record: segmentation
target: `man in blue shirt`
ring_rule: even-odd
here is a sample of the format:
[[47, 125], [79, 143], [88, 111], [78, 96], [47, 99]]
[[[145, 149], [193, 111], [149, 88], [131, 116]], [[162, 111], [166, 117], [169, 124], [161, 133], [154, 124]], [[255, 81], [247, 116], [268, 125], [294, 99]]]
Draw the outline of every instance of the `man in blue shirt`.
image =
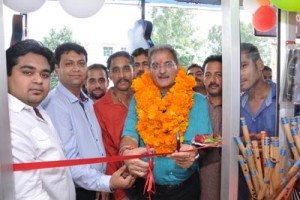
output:
[[261, 58], [257, 48], [253, 45], [248, 43], [242, 43], [241, 48], [241, 73], [240, 77], [241, 81], [240, 86], [241, 90], [244, 92], [241, 97], [241, 101], [240, 116], [245, 118], [248, 128], [250, 133], [260, 133], [260, 131], [265, 131], [270, 136], [275, 136], [276, 104], [276, 86], [274, 83], [264, 80], [263, 74], [264, 64]]
[[[81, 90], [82, 85], [86, 77], [87, 64], [87, 51], [81, 46], [74, 43], [65, 43], [58, 46], [55, 51], [55, 69], [60, 81], [57, 86], [44, 101], [42, 105], [48, 112], [59, 135], [62, 142], [66, 158], [73, 159], [101, 157], [105, 157], [106, 155], [102, 140], [101, 130], [94, 112], [93, 103]], [[125, 177], [123, 174], [125, 167], [121, 168], [111, 176], [105, 175], [106, 167], [106, 163], [100, 163], [98, 164], [86, 165], [71, 167], [71, 172], [76, 188], [76, 200], [94, 200], [96, 191], [111, 192], [113, 189], [130, 187], [134, 181], [134, 178], [130, 176]]]
[[[241, 95], [240, 108], [240, 117], [245, 118], [246, 124], [250, 133], [260, 134], [261, 131], [266, 131], [269, 137], [276, 135], [275, 131], [276, 109], [276, 87], [275, 83], [269, 81], [265, 81], [263, 75], [264, 64], [261, 58], [257, 47], [252, 44], [248, 43], [242, 43], [241, 48], [240, 87], [242, 92], [245, 92]], [[240, 169], [239, 177], [239, 195], [238, 199], [242, 200], [249, 196], [249, 191], [242, 173]]]
[[[125, 155], [148, 154], [146, 146], [154, 149], [156, 153], [167, 153], [167, 156], [163, 156], [155, 157], [153, 170], [156, 192], [150, 196], [153, 199], [167, 199], [173, 200], [180, 199], [199, 200], [199, 189], [198, 162], [195, 162], [198, 152], [190, 143], [196, 134], [203, 134], [212, 133], [208, 110], [208, 106], [205, 97], [194, 92], [193, 88], [196, 84], [193, 77], [187, 75], [185, 69], [180, 66], [178, 62], [175, 50], [167, 44], [163, 46], [156, 46], [150, 50], [149, 56], [150, 70], [145, 72], [141, 77], [134, 80], [133, 83], [134, 96], [129, 108], [123, 131], [119, 154]], [[140, 177], [136, 183], [136, 188], [139, 200], [148, 199], [148, 194], [144, 194], [145, 178], [149, 171], [149, 162], [144, 159], [125, 160], [125, 164], [132, 175]], [[180, 134], [180, 144], [176, 147], [176, 133]]]

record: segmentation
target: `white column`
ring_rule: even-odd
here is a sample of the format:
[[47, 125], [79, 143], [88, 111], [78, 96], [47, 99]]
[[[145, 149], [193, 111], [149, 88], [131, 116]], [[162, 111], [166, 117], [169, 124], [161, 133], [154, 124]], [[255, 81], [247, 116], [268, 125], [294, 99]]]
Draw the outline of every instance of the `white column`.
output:
[[238, 150], [237, 146], [234, 142], [233, 137], [239, 135], [240, 97], [240, 34], [239, 25], [240, 21], [239, 0], [222, 0], [222, 45], [223, 53], [222, 51], [223, 86], [222, 93], [223, 97], [222, 108], [222, 137], [223, 141], [222, 148], [222, 161], [221, 194], [221, 200], [233, 200], [237, 199], [238, 177], [238, 159], [237, 161]]
[[7, 81], [6, 64], [4, 38], [3, 7], [3, 0], [0, 0], [0, 59], [0, 125], [0, 156], [0, 200], [11, 200], [15, 199], [14, 189], [14, 185], [12, 168], [11, 143], [10, 139], [9, 122], [8, 110], [7, 93]]

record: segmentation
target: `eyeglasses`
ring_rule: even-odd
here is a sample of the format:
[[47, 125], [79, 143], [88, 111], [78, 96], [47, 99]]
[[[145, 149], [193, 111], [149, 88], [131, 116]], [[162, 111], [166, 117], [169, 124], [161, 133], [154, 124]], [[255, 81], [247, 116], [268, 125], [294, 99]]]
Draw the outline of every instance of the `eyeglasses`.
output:
[[[164, 62], [162, 66], [167, 69], [169, 69], [175, 67], [177, 64], [173, 61], [168, 61]], [[152, 62], [150, 66], [152, 68], [150, 69], [157, 70], [161, 68], [161, 65], [160, 64], [156, 62]]]

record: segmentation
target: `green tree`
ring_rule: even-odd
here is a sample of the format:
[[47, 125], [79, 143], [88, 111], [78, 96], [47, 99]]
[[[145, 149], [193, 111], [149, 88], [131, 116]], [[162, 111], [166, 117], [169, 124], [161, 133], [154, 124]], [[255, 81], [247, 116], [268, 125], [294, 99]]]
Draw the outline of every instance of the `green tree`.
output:
[[[46, 36], [42, 39], [42, 43], [52, 51], [54, 52], [55, 48], [60, 44], [64, 43], [65, 42], [74, 42], [80, 44], [79, 42], [73, 39], [73, 34], [71, 29], [66, 26], [63, 27], [63, 28], [58, 31], [57, 31], [52, 28], [50, 29], [49, 34], [50, 35]], [[51, 89], [55, 87], [57, 85], [58, 79], [56, 74], [52, 72], [51, 76], [50, 85]]]
[[187, 66], [194, 62], [199, 62], [200, 58], [198, 53], [202, 44], [204, 41], [200, 40], [197, 36], [198, 35], [197, 30], [192, 24], [195, 19], [195, 15], [193, 9], [177, 8], [172, 8], [162, 7], [164, 8], [153, 7], [151, 11], [151, 16], [153, 20], [153, 27], [152, 39], [155, 44], [169, 44], [173, 46], [177, 51], [180, 64], [186, 67]]
[[[240, 32], [241, 42], [245, 42], [254, 44], [259, 50], [265, 64], [269, 66], [271, 59], [271, 38], [265, 37], [259, 37], [254, 35], [254, 30], [251, 23], [247, 24], [241, 21], [240, 26]], [[222, 26], [220, 25], [213, 25], [210, 29], [208, 35], [208, 39], [205, 45], [206, 53], [208, 55], [214, 54], [218, 54], [222, 53]]]

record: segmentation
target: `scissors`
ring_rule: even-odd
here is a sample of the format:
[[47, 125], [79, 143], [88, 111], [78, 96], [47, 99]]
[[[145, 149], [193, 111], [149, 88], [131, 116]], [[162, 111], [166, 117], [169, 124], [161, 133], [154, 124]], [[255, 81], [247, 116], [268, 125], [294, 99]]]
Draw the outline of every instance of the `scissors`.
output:
[[178, 153], [180, 149], [180, 134], [178, 130], [176, 133], [177, 149]]

